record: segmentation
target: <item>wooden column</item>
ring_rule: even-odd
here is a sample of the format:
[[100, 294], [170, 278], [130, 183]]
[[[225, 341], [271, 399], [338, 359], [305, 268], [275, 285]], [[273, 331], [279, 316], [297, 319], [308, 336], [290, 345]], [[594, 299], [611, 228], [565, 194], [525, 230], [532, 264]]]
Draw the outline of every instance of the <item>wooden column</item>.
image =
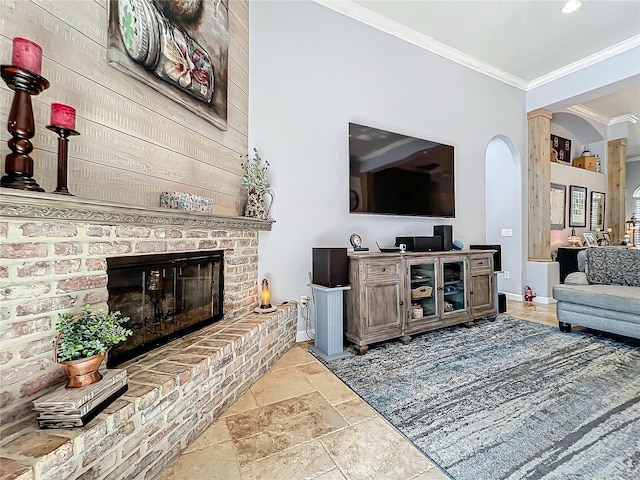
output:
[[605, 228], [612, 228], [611, 235], [611, 239], [614, 244], [620, 244], [624, 237], [625, 219], [626, 166], [626, 159], [627, 143], [626, 139], [617, 139], [608, 142], [607, 163], [607, 173], [608, 185], [605, 211], [606, 221]]
[[528, 260], [533, 261], [551, 261], [550, 228], [550, 123], [553, 113], [544, 109], [539, 109], [528, 113], [528, 185], [529, 189], [528, 200]]

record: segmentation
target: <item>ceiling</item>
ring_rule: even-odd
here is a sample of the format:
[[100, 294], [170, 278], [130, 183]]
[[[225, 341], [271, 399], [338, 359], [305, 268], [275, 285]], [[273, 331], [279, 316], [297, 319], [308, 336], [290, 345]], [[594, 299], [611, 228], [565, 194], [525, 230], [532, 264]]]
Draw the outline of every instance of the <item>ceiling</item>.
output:
[[[549, 82], [579, 69], [640, 45], [640, 0], [582, 0], [582, 7], [570, 14], [560, 13], [565, 0], [422, 0], [359, 0], [336, 2], [325, 0], [315, 0], [320, 3], [464, 64], [525, 90]], [[579, 104], [588, 117], [606, 124], [611, 120], [631, 115], [640, 120], [640, 78], [634, 86]], [[640, 157], [640, 121], [634, 124], [629, 121], [630, 131], [627, 149], [628, 157]]]

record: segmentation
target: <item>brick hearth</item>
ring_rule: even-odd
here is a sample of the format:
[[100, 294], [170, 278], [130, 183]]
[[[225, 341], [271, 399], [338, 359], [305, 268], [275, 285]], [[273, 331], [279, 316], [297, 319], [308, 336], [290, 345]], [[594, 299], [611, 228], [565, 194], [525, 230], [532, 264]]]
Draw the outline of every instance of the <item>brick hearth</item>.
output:
[[251, 314], [236, 320], [224, 320], [164, 346], [122, 366], [129, 374], [129, 390], [85, 427], [71, 430], [37, 430], [34, 413], [4, 431], [1, 458], [3, 478], [26, 480], [56, 480], [65, 478], [118, 480], [127, 478], [152, 479], [183, 449], [191, 443], [230, 405], [261, 376], [286, 351], [295, 343], [297, 308], [294, 303], [279, 308], [277, 312], [265, 315]]

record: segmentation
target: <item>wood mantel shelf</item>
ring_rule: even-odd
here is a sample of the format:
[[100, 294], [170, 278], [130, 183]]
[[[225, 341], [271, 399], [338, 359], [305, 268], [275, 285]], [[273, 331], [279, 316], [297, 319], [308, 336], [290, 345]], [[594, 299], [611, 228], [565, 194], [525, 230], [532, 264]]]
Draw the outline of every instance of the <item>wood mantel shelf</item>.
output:
[[131, 225], [145, 225], [164, 226], [177, 225], [207, 227], [213, 228], [270, 231], [274, 221], [243, 217], [219, 215], [202, 212], [194, 212], [163, 208], [121, 204], [117, 203], [66, 196], [50, 193], [42, 193], [3, 188], [0, 192], [0, 214], [2, 218], [49, 220], [72, 222], [81, 222], [112, 225], [126, 224]]

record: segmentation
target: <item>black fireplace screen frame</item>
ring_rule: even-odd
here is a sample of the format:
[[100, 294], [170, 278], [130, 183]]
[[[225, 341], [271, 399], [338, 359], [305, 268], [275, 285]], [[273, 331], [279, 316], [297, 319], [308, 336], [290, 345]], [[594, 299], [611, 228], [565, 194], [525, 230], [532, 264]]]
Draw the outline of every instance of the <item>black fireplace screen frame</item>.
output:
[[187, 252], [107, 258], [107, 267], [109, 299], [108, 304], [111, 311], [117, 310], [131, 319], [124, 325], [134, 331], [134, 335], [124, 342], [113, 347], [109, 354], [107, 366], [111, 368], [223, 318], [224, 266], [224, 252], [220, 250], [211, 251]]

